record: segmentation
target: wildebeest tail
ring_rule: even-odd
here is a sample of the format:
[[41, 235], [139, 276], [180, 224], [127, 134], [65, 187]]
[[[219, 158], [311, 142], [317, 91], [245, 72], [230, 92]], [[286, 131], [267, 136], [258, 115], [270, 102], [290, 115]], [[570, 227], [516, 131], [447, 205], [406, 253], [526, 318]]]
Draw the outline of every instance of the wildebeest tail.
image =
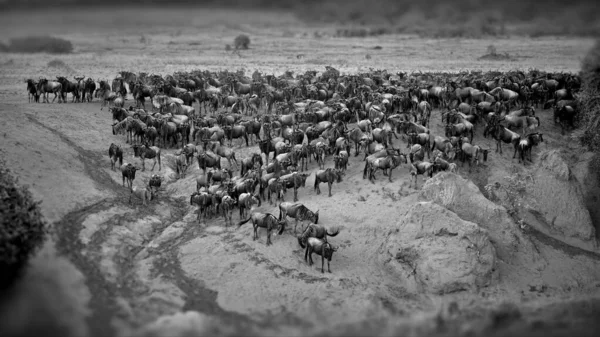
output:
[[327, 235], [332, 237], [337, 236], [340, 232], [340, 231], [339, 227], [336, 227], [332, 229], [330, 233], [330, 229], [327, 229], [326, 231]]
[[237, 227], [241, 227], [242, 225], [246, 223], [252, 219], [252, 217], [249, 217], [248, 219], [240, 221], [237, 225]]

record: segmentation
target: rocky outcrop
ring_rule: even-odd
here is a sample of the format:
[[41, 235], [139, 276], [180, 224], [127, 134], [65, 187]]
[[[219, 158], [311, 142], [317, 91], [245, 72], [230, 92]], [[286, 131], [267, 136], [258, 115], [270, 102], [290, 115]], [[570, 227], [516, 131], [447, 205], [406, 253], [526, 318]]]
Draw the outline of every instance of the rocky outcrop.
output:
[[441, 294], [464, 290], [475, 290], [490, 284], [496, 260], [495, 250], [488, 237], [488, 231], [474, 223], [462, 220], [454, 213], [434, 203], [428, 202], [419, 202], [412, 207], [404, 218], [399, 223], [397, 231], [393, 231], [384, 243], [382, 248], [389, 258], [388, 264], [409, 274], [414, 274], [418, 285], [422, 291]]
[[561, 156], [559, 150], [551, 150], [541, 154], [533, 178], [533, 182], [528, 184], [527, 189], [528, 194], [533, 198], [536, 210], [542, 214], [552, 234], [558, 234], [568, 239], [581, 240], [584, 244], [595, 240], [595, 229], [585, 203], [583, 191], [579, 182], [572, 173], [567, 163]]
[[484, 196], [473, 182], [453, 173], [447, 172], [441, 172], [425, 182], [418, 198], [423, 201], [431, 201], [444, 207], [458, 215], [461, 219], [475, 223], [488, 230], [490, 238], [495, 247], [498, 258], [506, 263], [521, 266], [534, 266], [540, 260], [537, 251], [519, 229], [518, 226], [508, 214], [505, 208], [495, 204]]

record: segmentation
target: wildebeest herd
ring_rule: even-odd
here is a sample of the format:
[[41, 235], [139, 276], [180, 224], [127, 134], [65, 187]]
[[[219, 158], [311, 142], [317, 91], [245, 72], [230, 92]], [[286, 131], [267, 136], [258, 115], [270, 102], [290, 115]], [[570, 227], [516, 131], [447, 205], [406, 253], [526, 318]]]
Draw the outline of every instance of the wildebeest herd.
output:
[[[199, 171], [196, 176], [196, 191], [190, 195], [190, 204], [198, 207], [198, 219], [222, 215], [227, 226], [232, 223], [233, 209], [239, 208], [239, 226], [252, 221], [256, 241], [258, 227], [267, 229], [267, 245], [271, 244], [271, 231], [284, 232], [288, 217], [292, 217], [302, 228], [297, 240], [305, 250], [305, 260], [312, 264], [312, 252], [316, 253], [329, 262], [336, 248], [326, 238], [340, 232], [318, 224], [319, 212], [314, 212], [298, 201], [298, 189], [305, 187], [309, 165], [314, 159], [319, 167], [314, 170], [314, 192], [320, 194], [320, 184], [328, 183], [328, 197], [332, 197], [332, 184], [341, 182], [352, 157], [364, 153], [363, 179], [374, 181], [379, 170], [392, 182], [392, 170], [405, 164], [416, 189], [418, 175], [429, 177], [443, 170], [458, 171], [458, 163], [478, 166], [481, 158], [486, 162], [490, 150], [472, 142], [477, 126], [482, 125], [484, 138], [490, 136], [496, 141], [496, 152], [502, 153], [502, 143], [511, 145], [519, 162], [532, 161], [532, 149], [543, 140], [536, 108], [554, 109], [554, 124], [559, 123], [562, 131], [573, 127], [577, 114], [577, 96], [581, 83], [579, 76], [568, 73], [548, 73], [536, 70], [531, 71], [391, 74], [384, 70], [373, 70], [367, 73], [343, 75], [331, 66], [322, 72], [308, 71], [295, 77], [291, 71], [277, 77], [254, 72], [250, 77], [241, 72], [195, 71], [164, 76], [123, 71], [113, 82], [75, 77], [73, 83], [63, 76], [52, 82], [42, 77], [38, 81], [26, 80], [29, 99], [48, 101], [48, 94], [52, 92], [59, 102], [67, 102], [67, 94], [71, 92], [74, 102], [92, 102], [95, 97], [102, 101], [101, 109], [108, 105], [113, 121], [112, 134], [126, 133], [126, 140], [142, 163], [141, 167], [123, 161], [123, 149], [115, 143], [110, 144], [109, 153], [112, 171], [119, 162], [124, 186], [126, 181], [133, 197], [141, 199], [144, 205], [156, 197], [164, 178], [152, 173], [146, 187], [132, 186], [137, 170], [146, 171], [145, 159], [153, 161], [151, 171], [162, 169], [161, 150], [175, 149], [173, 169], [178, 178], [183, 178], [196, 159]], [[239, 146], [257, 144], [260, 151], [238, 161], [233, 141], [240, 141]], [[439, 111], [444, 128], [444, 135], [431, 134], [429, 122], [434, 109]], [[273, 195], [279, 209], [279, 216], [269, 213], [247, 212], [267, 201], [273, 205]], [[407, 150], [394, 146], [394, 138], [405, 140]], [[290, 188], [294, 195], [292, 203], [283, 199]], [[135, 102], [134, 106], [124, 107], [129, 93]], [[328, 156], [333, 160], [333, 167], [325, 167]], [[151, 101], [151, 110], [146, 109], [146, 98]], [[222, 167], [221, 159], [227, 159], [227, 168]], [[311, 223], [304, 228], [305, 220]]]

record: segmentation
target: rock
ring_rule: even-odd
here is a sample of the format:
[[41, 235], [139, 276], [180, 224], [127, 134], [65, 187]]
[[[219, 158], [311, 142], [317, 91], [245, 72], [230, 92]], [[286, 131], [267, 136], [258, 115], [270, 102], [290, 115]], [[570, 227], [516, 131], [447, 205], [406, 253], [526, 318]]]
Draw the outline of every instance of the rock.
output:
[[541, 154], [539, 163], [533, 176], [534, 182], [527, 185], [527, 191], [535, 202], [535, 208], [542, 214], [551, 230], [568, 239], [582, 240], [584, 244], [588, 244], [591, 240], [595, 241], [595, 231], [590, 214], [586, 208], [581, 185], [572, 174], [567, 164], [556, 149]]
[[442, 172], [427, 180], [419, 194], [419, 200], [431, 201], [445, 207], [458, 215], [461, 219], [475, 223], [487, 230], [496, 250], [498, 258], [507, 263], [520, 266], [534, 266], [537, 261], [544, 263], [531, 243], [521, 232], [518, 226], [508, 214], [505, 208], [494, 203], [486, 198], [472, 181], [465, 179], [458, 175], [450, 172]]
[[474, 223], [462, 220], [454, 213], [432, 202], [420, 202], [413, 206], [399, 224], [399, 231], [393, 231], [384, 244], [384, 250], [391, 258], [390, 265], [401, 264], [402, 269], [409, 273], [414, 273], [418, 284], [421, 289], [432, 293], [441, 294], [464, 290], [476, 290], [490, 284], [496, 260], [495, 250], [488, 237], [488, 231]]

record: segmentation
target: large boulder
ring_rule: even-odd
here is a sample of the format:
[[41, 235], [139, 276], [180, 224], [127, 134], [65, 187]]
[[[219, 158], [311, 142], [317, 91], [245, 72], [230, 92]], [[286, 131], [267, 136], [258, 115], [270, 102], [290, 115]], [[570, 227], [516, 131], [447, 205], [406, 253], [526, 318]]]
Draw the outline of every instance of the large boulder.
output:
[[535, 209], [543, 215], [552, 234], [558, 234], [568, 239], [580, 240], [585, 243], [595, 242], [595, 230], [589, 212], [586, 207], [582, 187], [570, 170], [569, 166], [561, 156], [559, 150], [550, 150], [542, 153], [533, 176], [533, 183], [527, 184], [527, 191], [534, 200]]
[[423, 201], [431, 201], [444, 207], [458, 215], [461, 219], [475, 223], [488, 230], [490, 238], [496, 249], [497, 255], [503, 262], [517, 266], [534, 266], [537, 262], [544, 263], [530, 241], [524, 236], [517, 225], [504, 208], [487, 199], [473, 182], [458, 175], [450, 172], [441, 172], [425, 182], [418, 198]]
[[399, 223], [397, 231], [392, 231], [384, 243], [382, 248], [389, 258], [389, 264], [393, 267], [400, 268], [409, 274], [414, 274], [419, 290], [438, 294], [442, 294], [465, 290], [476, 290], [490, 284], [496, 260], [495, 250], [488, 237], [488, 231], [474, 223], [462, 220], [454, 213], [434, 203], [428, 202], [419, 202], [412, 207], [404, 218]]

